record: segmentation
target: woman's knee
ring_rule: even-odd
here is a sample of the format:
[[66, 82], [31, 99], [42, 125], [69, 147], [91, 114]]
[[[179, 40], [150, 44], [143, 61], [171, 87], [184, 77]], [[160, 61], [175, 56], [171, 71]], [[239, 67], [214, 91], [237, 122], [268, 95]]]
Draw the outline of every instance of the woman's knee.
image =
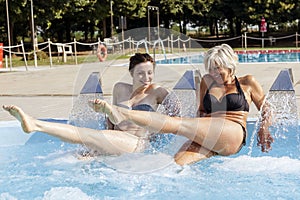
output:
[[182, 166], [183, 165], [192, 164], [197, 162], [208, 158], [212, 156], [216, 155], [216, 153], [200, 146], [199, 144], [196, 149], [193, 142], [192, 145], [186, 150], [182, 150], [176, 153], [176, 154], [174, 157], [174, 159], [177, 164]]

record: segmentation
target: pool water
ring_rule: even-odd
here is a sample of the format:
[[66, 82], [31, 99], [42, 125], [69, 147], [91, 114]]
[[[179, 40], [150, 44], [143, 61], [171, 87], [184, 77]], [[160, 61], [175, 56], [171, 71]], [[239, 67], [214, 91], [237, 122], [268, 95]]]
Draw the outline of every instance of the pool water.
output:
[[258, 54], [238, 54], [239, 58], [239, 62], [242, 63], [261, 62], [299, 62], [300, 60], [300, 53], [260, 53]]
[[[248, 132], [247, 145], [237, 155], [226, 157], [217, 156], [197, 163], [193, 165], [181, 167], [175, 164], [172, 159], [173, 151], [167, 147], [174, 147], [182, 138], [174, 135], [166, 146], [162, 146], [155, 151], [151, 152], [118, 156], [104, 156], [84, 158], [80, 155], [86, 150], [79, 145], [68, 144], [52, 137], [41, 133], [34, 133], [31, 137], [24, 140], [24, 144], [6, 145], [0, 144], [0, 199], [128, 199], [300, 199], [300, 167], [299, 126], [278, 130], [272, 130], [280, 133], [276, 139], [271, 152], [262, 154], [253, 139], [253, 133], [255, 129], [255, 121], [248, 121]], [[9, 132], [12, 135], [27, 135], [20, 132], [19, 126], [16, 122], [15, 126], [8, 127], [3, 123], [0, 128], [2, 136]], [[61, 123], [66, 123], [66, 120], [55, 120]]]
[[[300, 62], [300, 53], [298, 52], [286, 52], [282, 53], [278, 52], [274, 53], [270, 53], [265, 51], [263, 52], [259, 52], [255, 51], [257, 52], [248, 52], [250, 53], [238, 52], [239, 63], [250, 63], [255, 62], [253, 63], [260, 62]], [[199, 54], [201, 55], [195, 55], [184, 57], [175, 58], [162, 60], [158, 60], [156, 64], [192, 64], [203, 63], [204, 54]]]

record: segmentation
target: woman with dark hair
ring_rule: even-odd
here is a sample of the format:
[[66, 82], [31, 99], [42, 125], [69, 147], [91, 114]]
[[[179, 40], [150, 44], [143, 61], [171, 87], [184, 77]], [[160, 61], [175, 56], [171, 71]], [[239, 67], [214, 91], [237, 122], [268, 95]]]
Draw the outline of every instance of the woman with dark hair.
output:
[[[98, 152], [108, 154], [118, 154], [134, 152], [142, 152], [148, 145], [150, 136], [148, 131], [141, 127], [127, 120], [115, 125], [109, 122], [108, 123], [108, 130], [97, 130], [72, 126], [72, 125], [49, 122], [36, 119], [24, 113], [21, 108], [11, 105], [4, 105], [3, 108], [20, 121], [24, 132], [29, 133], [36, 131], [38, 131], [57, 137], [66, 142], [86, 145], [89, 148]], [[152, 57], [148, 54], [137, 53], [130, 58], [129, 71], [132, 77], [132, 84], [121, 82], [116, 83], [113, 89], [113, 105], [119, 106], [131, 110], [140, 110], [154, 112], [169, 93], [166, 89], [154, 83], [153, 82], [155, 67], [155, 63]]]

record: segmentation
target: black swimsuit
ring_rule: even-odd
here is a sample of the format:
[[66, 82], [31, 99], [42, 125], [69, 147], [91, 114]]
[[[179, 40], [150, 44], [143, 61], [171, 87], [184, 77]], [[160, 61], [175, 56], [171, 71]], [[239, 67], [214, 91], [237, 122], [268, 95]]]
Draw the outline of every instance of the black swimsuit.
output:
[[205, 110], [206, 113], [208, 114], [219, 111], [245, 111], [249, 112], [249, 105], [241, 88], [237, 78], [235, 76], [235, 80], [238, 93], [233, 93], [227, 94], [219, 100], [213, 95], [209, 93], [210, 88], [215, 84], [213, 83], [211, 84], [206, 93], [203, 99], [203, 106]]
[[[236, 76], [235, 78], [236, 87], [238, 92], [239, 93], [233, 93], [227, 94], [219, 100], [213, 95], [209, 93], [209, 91], [214, 84], [215, 82], [212, 83], [207, 90], [207, 91], [203, 99], [203, 106], [205, 110], [206, 113], [208, 114], [219, 111], [244, 111], [249, 112], [249, 105], [246, 99], [243, 91], [240, 86], [240, 84]], [[239, 152], [243, 145], [247, 144], [246, 143], [246, 129], [243, 125], [242, 127], [244, 132], [242, 144], [240, 148]]]

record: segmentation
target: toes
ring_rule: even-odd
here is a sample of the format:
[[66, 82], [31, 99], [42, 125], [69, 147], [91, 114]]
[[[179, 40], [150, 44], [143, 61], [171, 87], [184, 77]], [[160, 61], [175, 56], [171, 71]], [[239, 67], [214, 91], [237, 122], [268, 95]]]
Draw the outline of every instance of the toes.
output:
[[96, 104], [101, 104], [102, 101], [99, 99], [95, 99], [94, 102]]
[[106, 103], [104, 100], [96, 99], [94, 100], [90, 100], [88, 103], [89, 105], [94, 111], [99, 112], [103, 112], [105, 111]]
[[12, 106], [10, 105], [4, 105], [2, 106], [4, 110], [8, 111], [12, 109]]

